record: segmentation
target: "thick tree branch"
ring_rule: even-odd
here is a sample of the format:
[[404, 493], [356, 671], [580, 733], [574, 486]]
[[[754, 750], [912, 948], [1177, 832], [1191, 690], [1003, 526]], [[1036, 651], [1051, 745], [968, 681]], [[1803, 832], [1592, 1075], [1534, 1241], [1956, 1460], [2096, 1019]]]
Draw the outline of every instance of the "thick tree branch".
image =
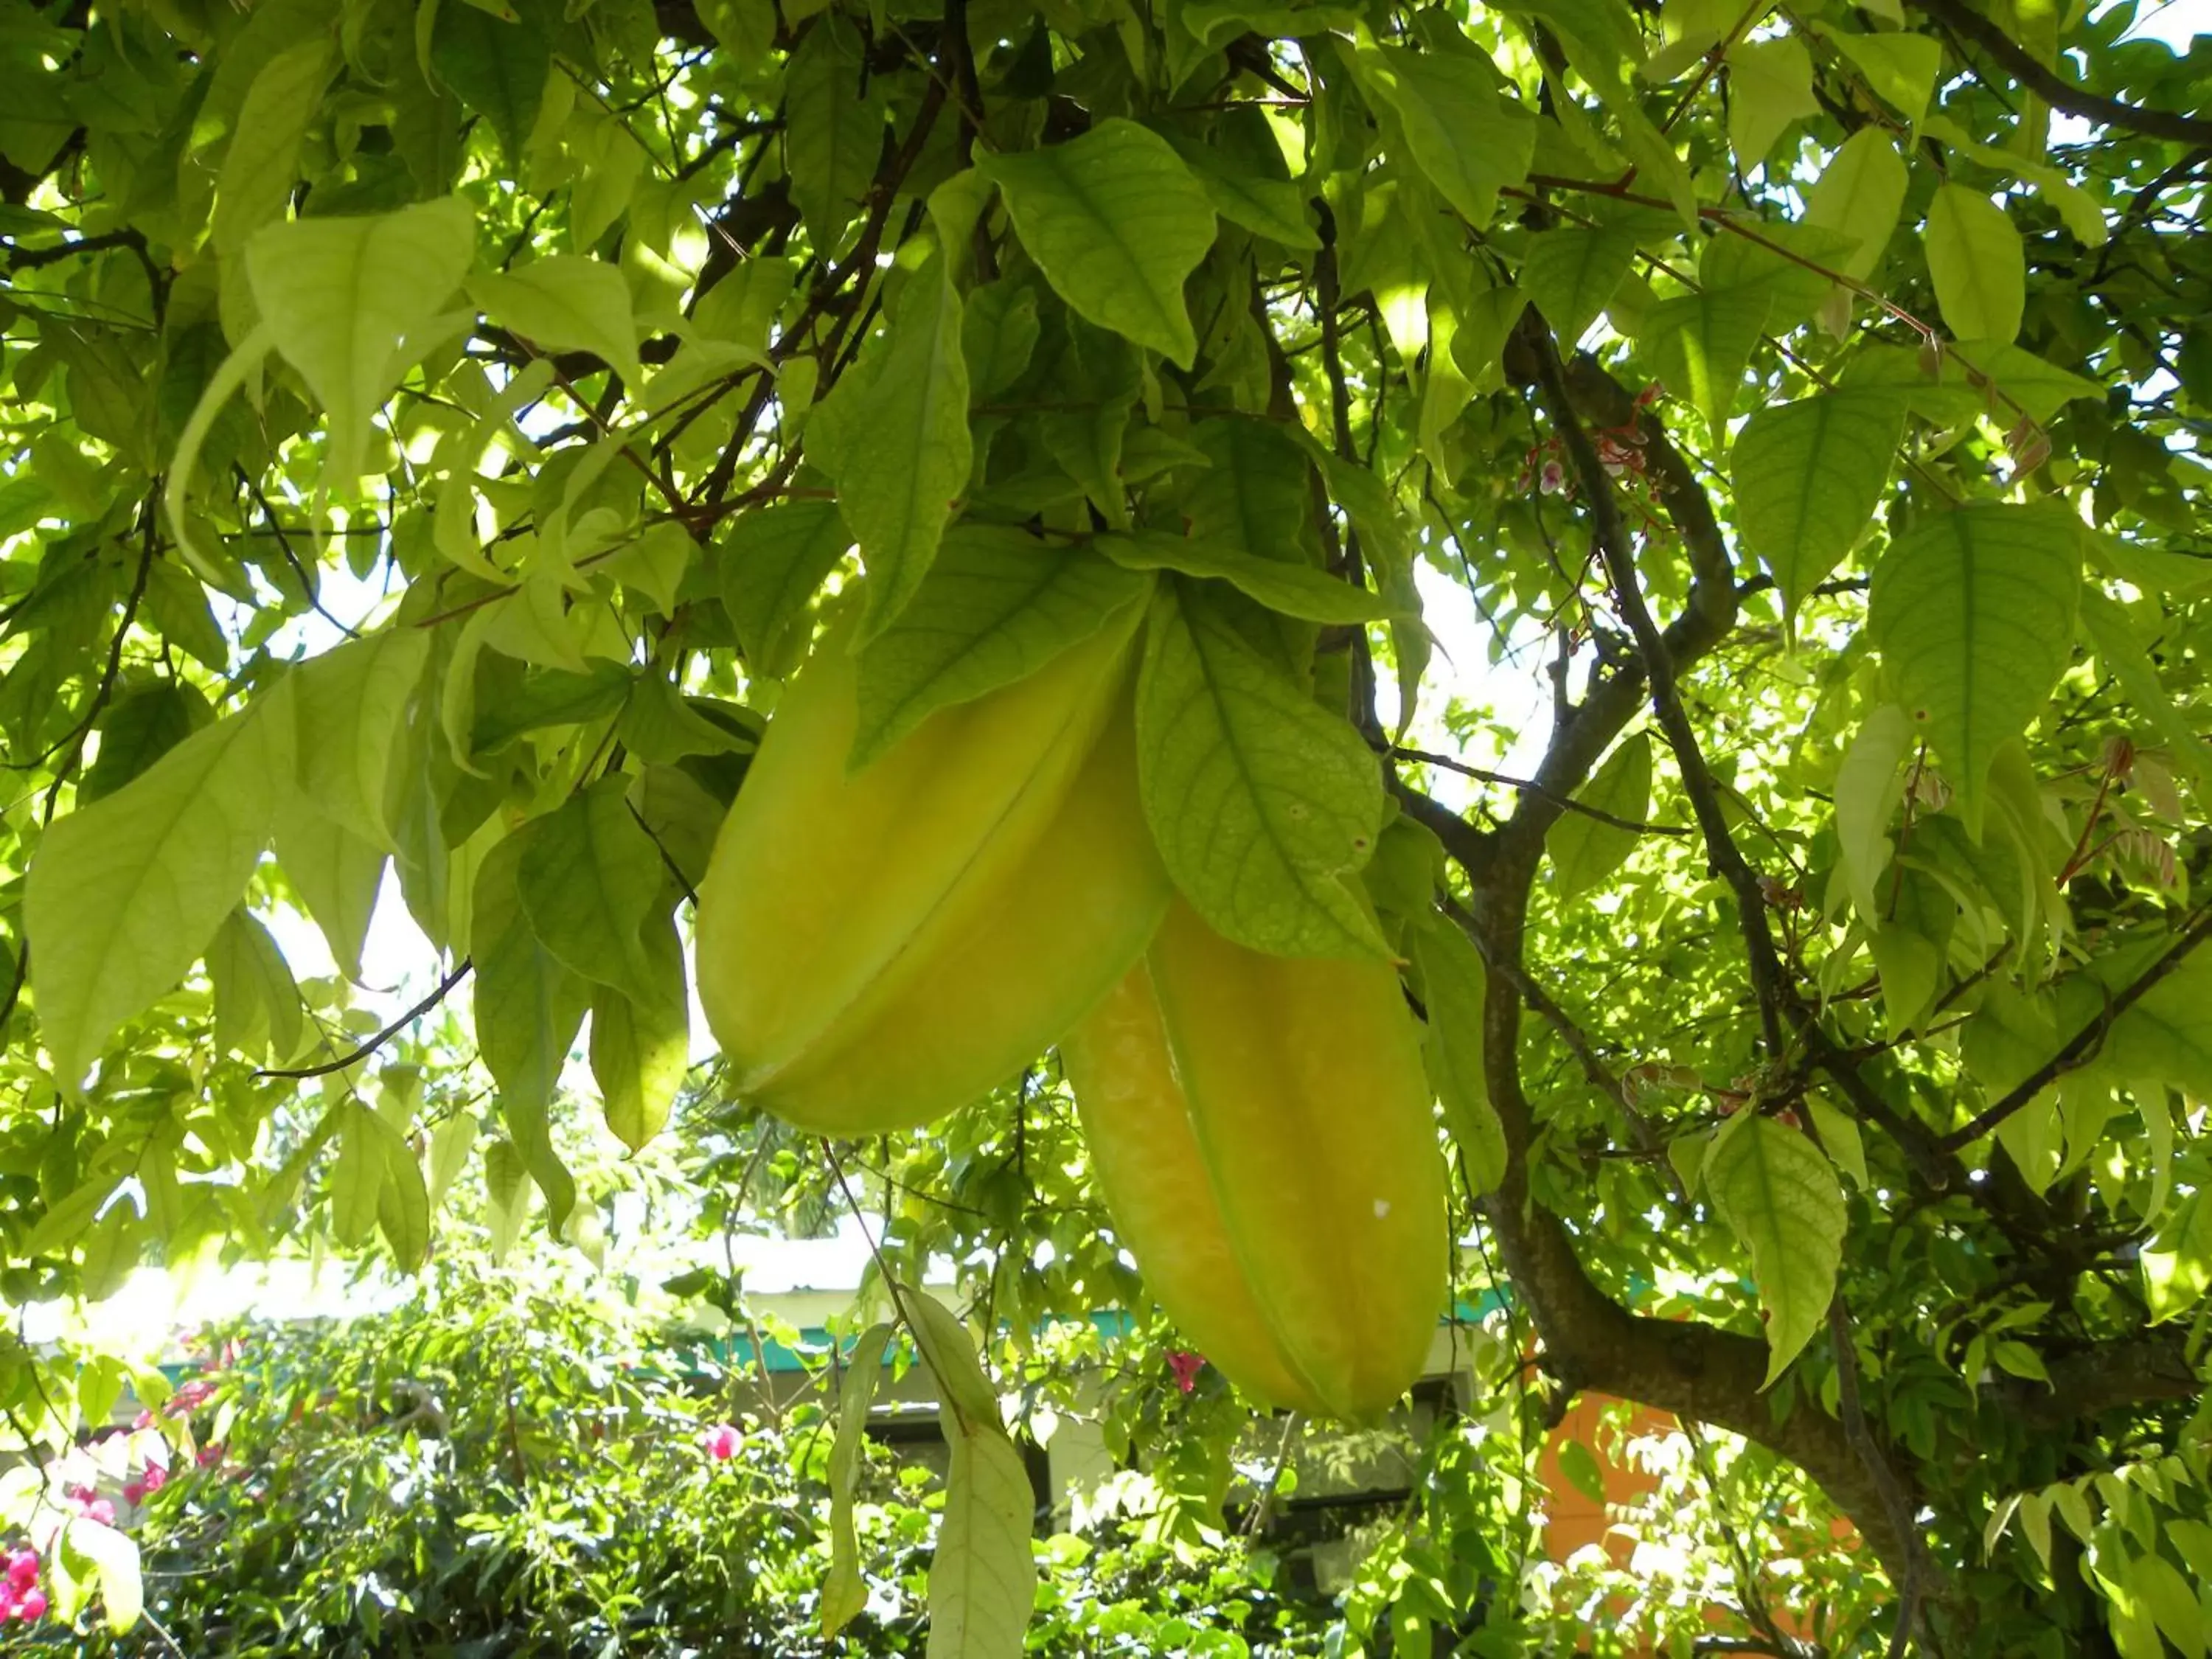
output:
[[2025, 88], [2039, 95], [2051, 107], [2096, 123], [2173, 142], [2195, 145], [2212, 144], [2212, 118], [2140, 106], [2098, 94], [2066, 79], [2012, 38], [2003, 27], [1961, 0], [1910, 0], [1915, 8], [1981, 48]]
[[[1701, 1323], [1638, 1316], [1610, 1298], [1584, 1271], [1565, 1221], [1534, 1201], [1528, 1159], [1538, 1127], [1522, 1082], [1520, 1042], [1527, 908], [1546, 835], [1570, 796], [1643, 704], [1645, 665], [1639, 661], [1617, 666], [1560, 717], [1529, 790], [1498, 831], [1481, 836], [1460, 823], [1459, 846], [1445, 842], [1470, 878], [1467, 928], [1492, 964], [1484, 1014], [1485, 1073], [1507, 1146], [1504, 1177], [1482, 1206], [1506, 1270], [1541, 1336], [1546, 1366], [1570, 1392], [1593, 1388], [1747, 1436], [1800, 1466], [1857, 1525], [1894, 1576], [1903, 1576], [1908, 1552], [1873, 1477], [1837, 1420], [1804, 1406], [1778, 1424], [1763, 1389], [1768, 1358], [1765, 1342]], [[1666, 508], [1691, 550], [1692, 590], [1686, 610], [1660, 635], [1659, 661], [1682, 673], [1724, 639], [1736, 616], [1733, 579], [1702, 492], [1655, 420], [1646, 432], [1647, 455], [1663, 482]], [[1547, 389], [1586, 450], [1555, 354]], [[1449, 816], [1405, 789], [1399, 795], [1425, 823]]]
[[[1722, 802], [1680, 695], [1675, 656], [1650, 614], [1635, 568], [1634, 549], [1608, 476], [1575, 409], [1565, 372], [1548, 331], [1539, 327], [1527, 331], [1537, 368], [1539, 394], [1571, 459], [1591, 519], [1592, 536], [1620, 611], [1644, 662], [1657, 718], [1672, 750], [1704, 836], [1710, 865], [1735, 894], [1770, 1059], [1780, 1061], [1787, 1046], [1783, 1018], [1791, 991], [1770, 929], [1760, 880], [1735, 842]], [[1717, 585], [1734, 612], [1733, 576]]]
[[2062, 1431], [2117, 1408], [2148, 1403], [2195, 1400], [2204, 1386], [2188, 1358], [2185, 1333], [2169, 1327], [2045, 1360], [2050, 1385], [2008, 1378], [2001, 1385], [2009, 1408], [2031, 1427]]

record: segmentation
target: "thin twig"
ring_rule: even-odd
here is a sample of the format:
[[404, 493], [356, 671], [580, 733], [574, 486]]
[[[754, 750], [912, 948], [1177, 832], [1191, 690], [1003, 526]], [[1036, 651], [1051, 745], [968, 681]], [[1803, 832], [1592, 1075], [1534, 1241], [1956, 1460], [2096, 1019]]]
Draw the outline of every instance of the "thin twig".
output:
[[253, 1076], [282, 1079], [307, 1079], [343, 1071], [369, 1057], [404, 1027], [436, 1007], [471, 972], [472, 960], [465, 957], [431, 992], [353, 1051], [337, 1059], [306, 1067], [257, 1069]]
[[1554, 790], [1540, 782], [1469, 765], [1451, 757], [1401, 746], [1392, 746], [1388, 751], [1391, 757], [1429, 764], [1478, 781], [1538, 794], [1564, 809], [1632, 833], [1680, 836], [1692, 835], [1694, 831], [1687, 826], [1658, 824], [1622, 817]]
[[1944, 1152], [1954, 1154], [1991, 1131], [2029, 1103], [2059, 1077], [2093, 1059], [2117, 1019], [2175, 969], [2198, 946], [2212, 937], [2212, 909], [2201, 914], [2137, 978], [2110, 997], [2101, 1013], [2013, 1089], [1960, 1127], [1941, 1138], [1936, 1144]]

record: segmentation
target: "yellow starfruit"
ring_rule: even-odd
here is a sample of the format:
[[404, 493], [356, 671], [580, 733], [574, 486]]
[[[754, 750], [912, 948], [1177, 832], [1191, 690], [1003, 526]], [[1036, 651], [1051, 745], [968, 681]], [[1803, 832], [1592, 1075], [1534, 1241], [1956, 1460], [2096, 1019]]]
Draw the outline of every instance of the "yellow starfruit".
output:
[[1144, 607], [1133, 604], [1028, 678], [934, 713], [890, 750], [854, 772], [847, 767], [858, 717], [857, 666], [841, 629], [825, 638], [788, 688], [722, 830], [699, 894], [697, 944], [699, 996], [738, 1096], [817, 1133], [855, 1136], [910, 1128], [979, 1097], [1044, 1050], [1105, 994], [1154, 933], [1170, 890], [1139, 808], [1130, 695], [1134, 636]]
[[1158, 1300], [1195, 1347], [1243, 1389], [1275, 1406], [1352, 1419], [1370, 1418], [1397, 1400], [1421, 1372], [1447, 1292], [1444, 1174], [1417, 1026], [1387, 963], [1265, 956], [1224, 939], [1177, 898], [1146, 957], [1060, 1045], [1094, 1166], [1118, 1233]]

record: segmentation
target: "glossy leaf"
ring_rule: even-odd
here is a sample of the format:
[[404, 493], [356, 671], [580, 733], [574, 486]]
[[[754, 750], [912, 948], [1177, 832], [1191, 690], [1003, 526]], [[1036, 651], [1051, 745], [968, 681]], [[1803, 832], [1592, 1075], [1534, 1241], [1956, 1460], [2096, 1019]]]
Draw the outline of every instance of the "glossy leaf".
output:
[[2021, 733], [2041, 709], [2070, 655], [2081, 590], [2078, 528], [2062, 514], [2025, 506], [1969, 506], [1929, 519], [1894, 544], [1876, 567], [1869, 598], [1868, 628], [1896, 683], [1914, 726], [1926, 733], [1959, 791], [1969, 829], [1978, 832], [1985, 782], [1998, 745]]
[[117, 1028], [173, 988], [206, 947], [238, 900], [271, 834], [273, 815], [292, 762], [289, 702], [277, 697], [218, 722], [185, 739], [123, 789], [54, 822], [32, 864], [23, 906], [42, 1040], [61, 1079], [74, 1086]]
[[1190, 367], [1197, 345], [1182, 292], [1183, 283], [1213, 242], [1215, 213], [1204, 188], [1165, 141], [1127, 119], [1109, 117], [1080, 137], [1032, 152], [994, 155], [977, 165], [1002, 190], [1020, 240], [1056, 292], [1085, 319], [1163, 354], [1181, 367]]
[[1139, 765], [1146, 817], [1176, 885], [1212, 926], [1237, 942], [1273, 953], [1340, 956], [1380, 953], [1381, 938], [1346, 882], [1370, 856], [1381, 822], [1381, 790], [1372, 757], [1351, 726], [1320, 708], [1241, 636], [1214, 600], [1180, 581], [1163, 589], [1153, 603], [1138, 694]]
[[330, 447], [325, 477], [328, 486], [349, 488], [366, 464], [368, 420], [410, 362], [408, 345], [435, 318], [459, 285], [475, 250], [474, 212], [461, 198], [447, 198], [375, 216], [307, 219], [270, 226], [252, 238], [243, 252], [255, 302], [277, 349], [291, 362], [330, 416]]
[[939, 708], [972, 700], [1034, 673], [1057, 654], [1095, 634], [1111, 616], [1141, 600], [1146, 580], [1091, 552], [1052, 545], [1010, 527], [971, 526], [950, 533], [930, 574], [901, 616], [860, 654], [859, 713], [850, 763], [854, 770], [865, 767]]
[[532, 825], [515, 868], [516, 896], [538, 940], [574, 975], [623, 993], [640, 1003], [654, 1004], [665, 977], [645, 944], [644, 930], [665, 875], [658, 854], [628, 805], [626, 781], [614, 777], [599, 780]]
[[1832, 1168], [1805, 1136], [1764, 1115], [1728, 1125], [1714, 1142], [1704, 1163], [1704, 1184], [1721, 1218], [1748, 1250], [1765, 1319], [1770, 1361], [1766, 1381], [1770, 1387], [1821, 1328], [1834, 1288], [1846, 1218], [1844, 1200]]
[[1012, 1659], [1022, 1652], [1037, 1576], [1030, 1546], [1034, 1499], [1025, 1465], [1001, 1424], [994, 1393], [961, 1322], [925, 1293], [908, 1290], [900, 1299], [938, 1389], [941, 1431], [951, 1452], [945, 1507], [929, 1573], [927, 1659]]
[[1929, 207], [1926, 238], [1929, 264], [1944, 321], [1959, 339], [2010, 343], [2019, 332], [2025, 304], [2026, 282], [2025, 259], [2020, 234], [2003, 210], [1983, 195], [1960, 184], [1947, 183], [1940, 186]]
[[1746, 423], [1733, 448], [1731, 471], [1745, 541], [1772, 573], [1792, 616], [1814, 588], [1830, 575], [1869, 523], [1889, 478], [1893, 456], [1902, 438], [1905, 409], [1903, 397], [1884, 387], [1822, 392], [1798, 402], [1763, 409]]
[[[1604, 883], [1633, 851], [1638, 832], [1584, 811], [1564, 811], [1548, 832], [1546, 844], [1553, 862], [1557, 902], [1565, 905]], [[1649, 732], [1638, 732], [1622, 744], [1573, 799], [1583, 805], [1631, 823], [1644, 822], [1650, 811], [1654, 753]]]
[[912, 278], [901, 301], [890, 345], [852, 418], [865, 435], [850, 442], [837, 465], [840, 511], [859, 544], [868, 579], [860, 633], [863, 644], [887, 627], [924, 580], [969, 474], [972, 458], [960, 298], [940, 260]]

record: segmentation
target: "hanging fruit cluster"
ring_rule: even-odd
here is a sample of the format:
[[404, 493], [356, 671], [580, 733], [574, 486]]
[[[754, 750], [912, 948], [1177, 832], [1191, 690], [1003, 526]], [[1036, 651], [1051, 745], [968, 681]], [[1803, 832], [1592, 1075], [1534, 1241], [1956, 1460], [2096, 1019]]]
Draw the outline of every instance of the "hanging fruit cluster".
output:
[[[1176, 886], [1146, 817], [1139, 750], [1140, 673], [1163, 627], [1194, 625], [1173, 610], [1175, 580], [1146, 574], [1113, 590], [1091, 629], [977, 693], [940, 702], [887, 744], [878, 663], [899, 663], [927, 644], [928, 613], [865, 643], [855, 616], [836, 619], [788, 686], [720, 836], [699, 897], [699, 993], [738, 1096], [811, 1132], [849, 1137], [911, 1129], [977, 1097], [1058, 1043], [1115, 1229], [1163, 1305], [1194, 1346], [1246, 1393], [1276, 1407], [1357, 1419], [1388, 1407], [1420, 1372], [1446, 1292], [1444, 1176], [1421, 1036], [1352, 860], [1334, 897], [1376, 948], [1334, 956], [1270, 953], [1224, 935]], [[1087, 579], [1106, 559], [1030, 544], [1039, 580]]]

